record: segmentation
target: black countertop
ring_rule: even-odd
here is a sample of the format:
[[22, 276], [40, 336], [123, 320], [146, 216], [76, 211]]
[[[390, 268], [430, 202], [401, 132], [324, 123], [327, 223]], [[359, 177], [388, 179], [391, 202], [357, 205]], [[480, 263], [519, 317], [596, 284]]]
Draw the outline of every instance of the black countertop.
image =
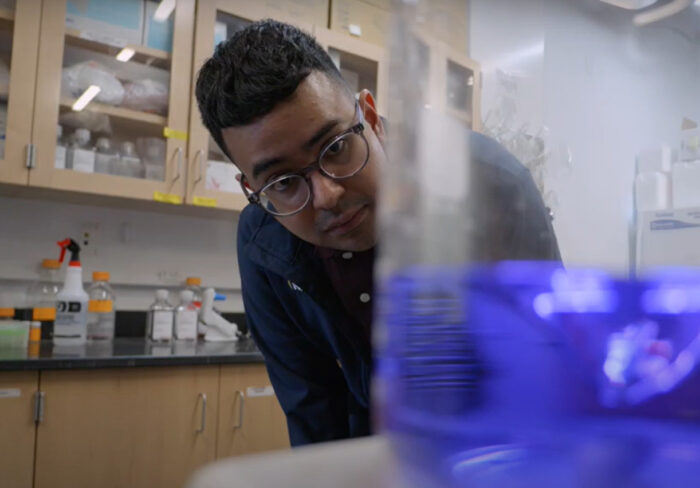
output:
[[56, 346], [50, 341], [42, 341], [38, 344], [30, 344], [28, 349], [0, 349], [0, 371], [21, 370], [75, 369], [126, 367], [203, 365], [245, 363], [263, 363], [263, 357], [251, 339], [242, 339], [236, 342], [175, 342], [168, 344], [153, 343], [142, 338], [117, 338], [110, 342], [95, 342], [80, 346]]

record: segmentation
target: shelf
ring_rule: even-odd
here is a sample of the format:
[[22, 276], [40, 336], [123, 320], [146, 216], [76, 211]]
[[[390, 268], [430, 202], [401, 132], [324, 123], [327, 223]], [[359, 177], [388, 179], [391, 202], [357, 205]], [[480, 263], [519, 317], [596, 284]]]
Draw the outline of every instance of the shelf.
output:
[[72, 46], [86, 49], [108, 55], [115, 56], [125, 47], [132, 49], [136, 52], [129, 62], [135, 62], [164, 69], [170, 69], [171, 54], [169, 52], [139, 45], [128, 44], [124, 46], [116, 46], [107, 44], [91, 38], [88, 34], [75, 29], [66, 29], [65, 36], [66, 44]]
[[[106, 114], [106, 115], [128, 121], [133, 121], [161, 127], [167, 125], [167, 117], [159, 115], [118, 107], [92, 102], [84, 109], [91, 112]], [[65, 97], [61, 97], [60, 102], [61, 107], [70, 109], [75, 101], [75, 99]]]

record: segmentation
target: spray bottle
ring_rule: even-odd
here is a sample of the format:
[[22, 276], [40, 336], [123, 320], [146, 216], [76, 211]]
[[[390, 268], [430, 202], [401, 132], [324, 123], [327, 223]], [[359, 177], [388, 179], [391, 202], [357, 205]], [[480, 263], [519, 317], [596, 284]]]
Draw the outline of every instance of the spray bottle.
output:
[[67, 249], [71, 254], [70, 261], [66, 273], [65, 281], [63, 287], [56, 295], [57, 309], [54, 331], [53, 341], [56, 346], [81, 345], [86, 342], [87, 330], [87, 318], [89, 296], [83, 288], [82, 271], [79, 255], [80, 247], [73, 239], [68, 238], [57, 243], [62, 248], [59, 260], [62, 264]]

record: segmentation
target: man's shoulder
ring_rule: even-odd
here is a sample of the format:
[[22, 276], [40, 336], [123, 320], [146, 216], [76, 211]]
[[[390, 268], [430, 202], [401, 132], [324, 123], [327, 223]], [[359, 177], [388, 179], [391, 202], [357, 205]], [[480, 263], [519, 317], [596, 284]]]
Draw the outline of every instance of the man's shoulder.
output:
[[474, 167], [485, 175], [491, 175], [516, 181], [525, 177], [529, 177], [529, 172], [525, 166], [511, 153], [502, 145], [494, 139], [486, 135], [471, 131], [469, 131], [469, 149]]

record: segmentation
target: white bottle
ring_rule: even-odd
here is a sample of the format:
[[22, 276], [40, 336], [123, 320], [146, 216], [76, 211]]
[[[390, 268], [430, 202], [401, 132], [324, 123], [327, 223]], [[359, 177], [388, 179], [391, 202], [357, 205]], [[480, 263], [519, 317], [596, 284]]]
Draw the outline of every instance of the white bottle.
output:
[[174, 311], [172, 306], [168, 302], [168, 291], [164, 289], [160, 289], [156, 291], [156, 300], [151, 306], [149, 310], [148, 325], [148, 338], [155, 342], [171, 342], [173, 331]]
[[95, 164], [95, 151], [90, 145], [90, 131], [81, 127], [75, 131], [72, 143], [68, 150], [68, 154], [66, 162], [66, 167], [80, 172], [89, 173], [93, 173]]
[[66, 148], [65, 144], [63, 140], [63, 128], [61, 125], [57, 125], [56, 138], [55, 156], [54, 167], [57, 169], [66, 169]]
[[56, 318], [54, 326], [53, 343], [58, 346], [82, 345], [86, 343], [87, 331], [87, 318], [89, 297], [83, 287], [82, 274], [82, 269], [79, 259], [79, 246], [71, 238], [60, 243], [64, 249], [68, 249], [71, 253], [71, 260], [67, 269], [63, 288], [56, 294]]
[[119, 158], [117, 152], [113, 150], [109, 139], [105, 137], [101, 137], [97, 139], [96, 144], [95, 165], [94, 172], [99, 173], [108, 174], [112, 173], [114, 167]]
[[198, 311], [193, 302], [194, 293], [190, 290], [182, 290], [180, 293], [180, 303], [175, 310], [174, 329], [174, 336], [176, 340], [197, 340], [197, 335]]
[[144, 167], [142, 162], [136, 152], [134, 143], [126, 141], [122, 143], [121, 150], [120, 163], [127, 176], [138, 178], [144, 178]]

